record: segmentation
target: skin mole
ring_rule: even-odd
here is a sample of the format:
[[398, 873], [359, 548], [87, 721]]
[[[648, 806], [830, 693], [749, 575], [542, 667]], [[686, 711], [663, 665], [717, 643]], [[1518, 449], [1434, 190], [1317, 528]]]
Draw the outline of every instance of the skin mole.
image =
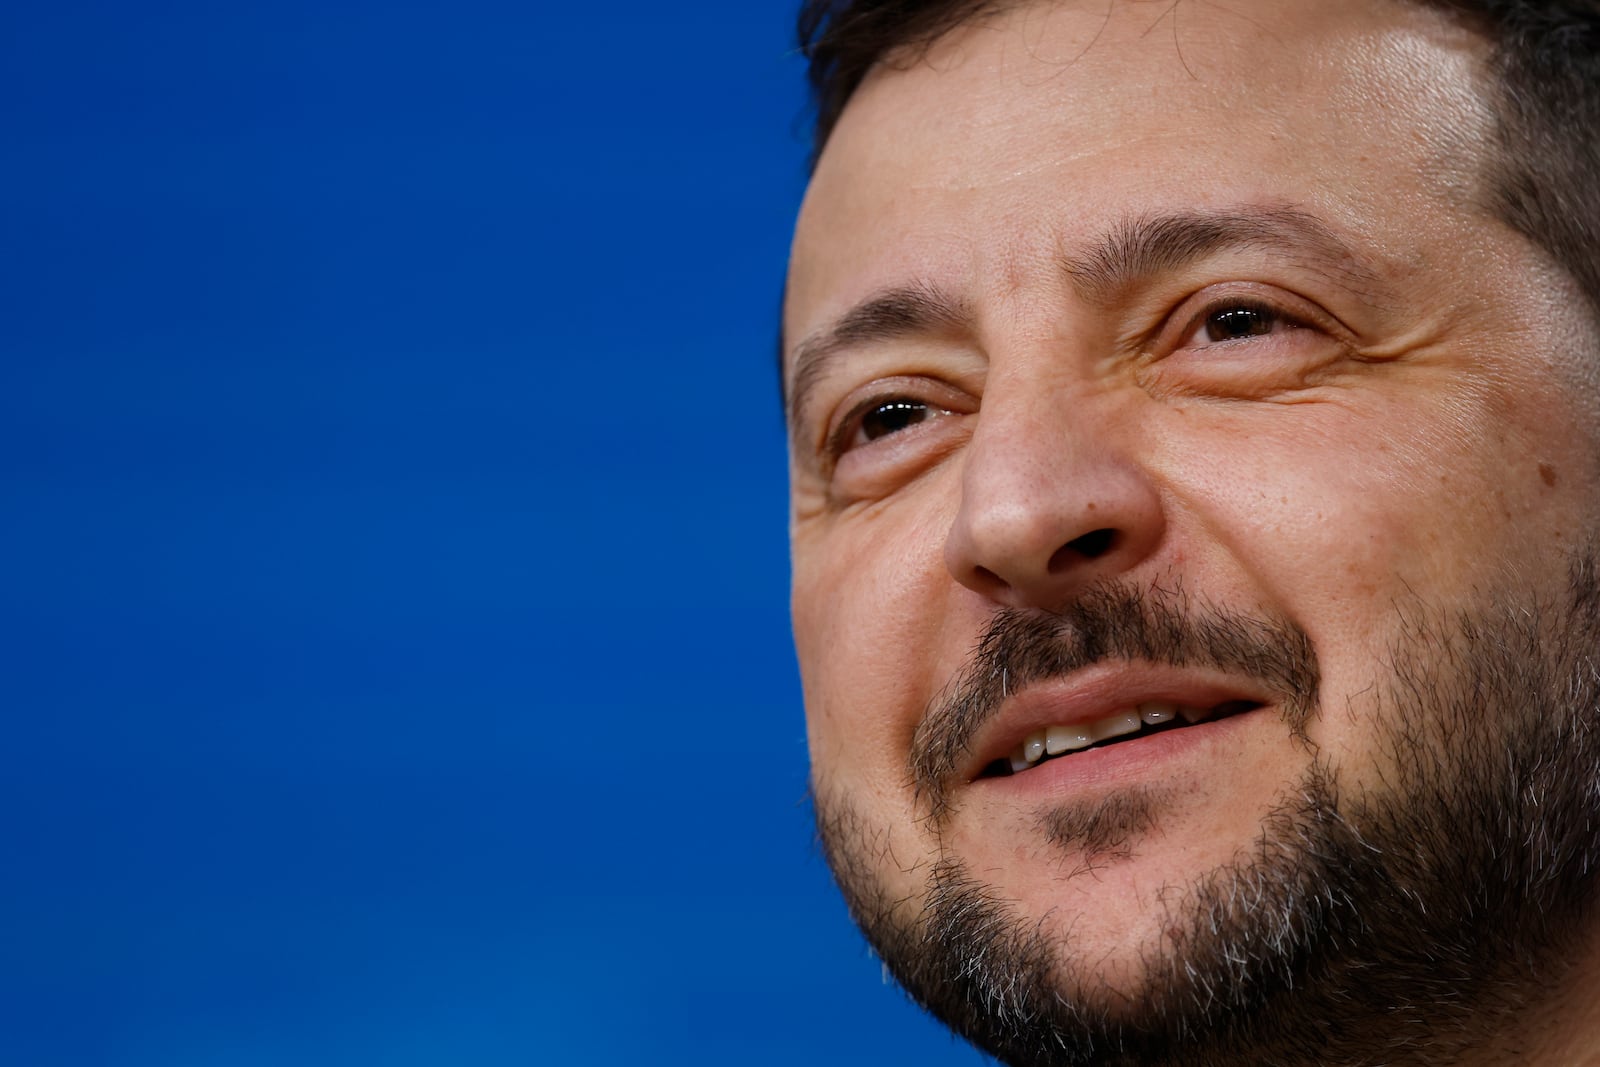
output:
[[[886, 968], [922, 1004], [1008, 1067], [1391, 1064], [1395, 1067], [1600, 1067], [1600, 729], [1600, 401], [1591, 364], [1600, 281], [1591, 246], [1600, 209], [1600, 11], [1591, 0], [1230, 0], [1214, 3], [807, 0], [809, 16], [839, 35], [810, 48], [814, 74], [840, 73], [796, 233], [784, 315], [791, 446], [793, 625], [809, 723], [817, 829], [843, 894]], [[1545, 205], [1571, 205], [1550, 240], [1533, 243]], [[1101, 742], [1066, 750], [1060, 733], [1105, 722]]]

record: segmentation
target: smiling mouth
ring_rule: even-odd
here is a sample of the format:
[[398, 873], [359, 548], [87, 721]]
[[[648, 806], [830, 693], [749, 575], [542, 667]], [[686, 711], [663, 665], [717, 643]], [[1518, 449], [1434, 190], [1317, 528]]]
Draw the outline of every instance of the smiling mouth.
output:
[[984, 767], [978, 778], [1005, 777], [1024, 772], [1043, 763], [1091, 749], [1103, 747], [1201, 723], [1214, 721], [1262, 708], [1263, 703], [1247, 700], [1228, 700], [1207, 708], [1159, 701], [1145, 702], [1092, 721], [1066, 726], [1053, 726], [1030, 733], [1006, 758], [994, 760]]

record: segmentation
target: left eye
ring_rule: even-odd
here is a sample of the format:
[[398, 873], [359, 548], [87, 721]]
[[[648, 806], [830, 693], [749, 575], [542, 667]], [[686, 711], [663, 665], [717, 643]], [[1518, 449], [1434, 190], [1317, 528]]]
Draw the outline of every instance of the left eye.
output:
[[1215, 342], [1220, 342], [1267, 334], [1282, 318], [1269, 309], [1249, 306], [1237, 306], [1217, 310], [1207, 316], [1205, 322], [1206, 337]]
[[1272, 334], [1300, 325], [1276, 309], [1262, 304], [1234, 302], [1208, 310], [1184, 339], [1183, 347], [1199, 347], [1209, 344], [1223, 344]]

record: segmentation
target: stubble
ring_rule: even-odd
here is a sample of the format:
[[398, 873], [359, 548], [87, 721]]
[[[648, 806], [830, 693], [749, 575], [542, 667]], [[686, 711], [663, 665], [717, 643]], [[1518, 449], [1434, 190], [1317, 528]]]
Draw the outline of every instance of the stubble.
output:
[[[1558, 603], [1497, 596], [1453, 616], [1419, 603], [1397, 607], [1398, 635], [1373, 698], [1378, 784], [1356, 790], [1310, 745], [1305, 770], [1280, 796], [1251, 845], [1168, 900], [1159, 942], [1144, 949], [1137, 988], [1117, 994], [1075, 958], [1071, 941], [1053, 937], [947, 854], [934, 863], [919, 907], [889, 899], [879, 884], [875, 830], [841, 797], [819, 789], [816, 814], [823, 845], [848, 904], [875, 949], [909, 994], [979, 1047], [1013, 1065], [1223, 1065], [1450, 1064], [1524, 1018], [1562, 972], [1566, 954], [1591, 916], [1600, 792], [1600, 590], [1592, 556], [1583, 557]], [[1252, 668], [1256, 680], [1305, 699], [1284, 714], [1291, 733], [1314, 714], [1316, 663], [1309, 640], [1279, 621], [1236, 616], [1150, 591], [1112, 585], [1095, 591], [1062, 616], [997, 618], [975, 656], [992, 661], [966, 675], [981, 679], [995, 662], [1036, 665], [1035, 679], [1112, 657]], [[1105, 812], [1066, 808], [1054, 815], [1060, 849], [1100, 847], [1108, 863], [1159, 820], [1159, 804], [1132, 794]], [[940, 775], [983, 711], [955, 707], [953, 694], [930, 712], [919, 742], [928, 772], [918, 782], [935, 820], [949, 800]]]

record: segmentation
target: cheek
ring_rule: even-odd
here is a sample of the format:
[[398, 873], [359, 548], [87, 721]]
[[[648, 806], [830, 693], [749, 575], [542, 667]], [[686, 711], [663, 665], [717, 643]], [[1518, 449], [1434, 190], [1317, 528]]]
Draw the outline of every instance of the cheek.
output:
[[1408, 606], [1450, 613], [1477, 605], [1485, 590], [1559, 585], [1565, 579], [1567, 559], [1577, 539], [1590, 462], [1549, 455], [1549, 441], [1565, 440], [1556, 413], [1537, 419], [1491, 390], [1450, 394], [1368, 390], [1358, 403], [1310, 403], [1173, 419], [1158, 440], [1157, 455], [1191, 531], [1186, 543], [1219, 553], [1268, 609], [1288, 616], [1310, 634], [1322, 672], [1322, 738], [1336, 752], [1364, 745], [1361, 720], [1372, 713], [1371, 694], [1383, 688]]
[[889, 774], [904, 778], [903, 762], [913, 730], [941, 680], [959, 665], [947, 663], [941, 638], [947, 624], [949, 584], [942, 557], [948, 524], [934, 508], [919, 508], [904, 500], [894, 508], [846, 514], [795, 534], [792, 612], [814, 766], [830, 775], [846, 768], [878, 777]]
[[1413, 544], [1431, 517], [1414, 473], [1385, 455], [1387, 444], [1368, 438], [1358, 446], [1304, 425], [1280, 434], [1220, 425], [1197, 434], [1168, 438], [1159, 463], [1186, 524], [1194, 528], [1188, 542], [1192, 552], [1214, 545], [1248, 573], [1281, 611], [1313, 589], [1338, 590], [1343, 598], [1377, 594], [1389, 581], [1400, 558], [1413, 552]]
[[[1448, 605], [1497, 573], [1509, 542], [1506, 504], [1494, 475], [1511, 460], [1506, 449], [1488, 444], [1460, 412], [1446, 412], [1428, 420], [1370, 397], [1360, 407], [1329, 402], [1264, 407], [1248, 412], [1192, 412], [1159, 437], [1155, 459], [1189, 534], [1184, 539], [1188, 553], [1218, 553], [1217, 563], [1239, 574], [1267, 609], [1285, 615], [1308, 631], [1328, 669], [1342, 654], [1368, 660], [1390, 639], [1397, 605], [1413, 596]], [[1542, 487], [1535, 463], [1529, 463], [1530, 478]]]
[[859, 850], [855, 858], [891, 899], [911, 900], [921, 894], [936, 847], [911, 804], [906, 760], [912, 734], [931, 696], [960, 663], [939, 651], [947, 622], [949, 583], [943, 564], [943, 543], [948, 523], [906, 507], [834, 518], [795, 532], [792, 609], [797, 651], [802, 675], [813, 780], [820, 816], [848, 813], [855, 834], [841, 845]]

